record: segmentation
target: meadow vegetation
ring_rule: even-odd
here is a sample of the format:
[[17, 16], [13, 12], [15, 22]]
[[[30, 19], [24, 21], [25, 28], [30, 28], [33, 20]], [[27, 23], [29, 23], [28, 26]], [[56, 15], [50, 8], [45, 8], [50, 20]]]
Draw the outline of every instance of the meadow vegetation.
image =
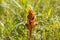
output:
[[38, 26], [37, 24], [35, 28], [33, 28], [32, 36], [33, 34], [33, 39], [36, 40], [60, 40], [60, 0], [0, 0], [0, 40], [28, 40], [28, 36], [29, 38], [28, 34], [28, 30], [25, 26], [26, 20], [27, 22], [27, 17], [30, 5], [32, 7], [35, 12], [36, 18], [37, 23], [38, 21]]

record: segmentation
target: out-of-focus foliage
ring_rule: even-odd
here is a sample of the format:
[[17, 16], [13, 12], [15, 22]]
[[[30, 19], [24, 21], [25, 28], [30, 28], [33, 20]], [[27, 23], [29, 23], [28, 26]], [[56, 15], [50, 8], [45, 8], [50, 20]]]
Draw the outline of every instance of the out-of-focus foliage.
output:
[[38, 21], [38, 25], [34, 28], [33, 29], [33, 34], [32, 32], [33, 38], [35, 40], [60, 40], [60, 0], [0, 0], [0, 40], [28, 40], [28, 36], [29, 38], [28, 34], [28, 30], [25, 26], [25, 24], [27, 20], [25, 19], [27, 19], [28, 11], [30, 6], [33, 7], [33, 8], [35, 12], [36, 18], [37, 23]]

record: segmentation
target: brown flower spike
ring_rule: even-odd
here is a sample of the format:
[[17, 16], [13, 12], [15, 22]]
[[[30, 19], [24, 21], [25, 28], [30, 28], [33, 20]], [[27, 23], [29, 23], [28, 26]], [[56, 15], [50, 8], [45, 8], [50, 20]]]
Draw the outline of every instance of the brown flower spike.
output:
[[35, 14], [32, 8], [30, 8], [28, 12], [29, 13], [27, 17], [27, 21], [26, 26], [27, 27], [29, 31], [29, 35], [31, 36], [32, 32], [32, 28], [36, 25], [37, 25], [36, 21], [35, 20]]

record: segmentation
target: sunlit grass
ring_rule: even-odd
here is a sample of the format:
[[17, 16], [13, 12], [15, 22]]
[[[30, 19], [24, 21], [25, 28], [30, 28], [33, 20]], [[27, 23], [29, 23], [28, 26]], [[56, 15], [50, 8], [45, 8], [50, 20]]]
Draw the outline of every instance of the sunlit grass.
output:
[[36, 18], [37, 23], [38, 21], [38, 25], [34, 28], [33, 29], [33, 34], [32, 32], [33, 38], [35, 40], [60, 40], [60, 0], [0, 0], [0, 40], [28, 40], [28, 36], [29, 38], [28, 34], [28, 30], [25, 26], [25, 24], [27, 20], [26, 21], [29, 9], [30, 5], [32, 7], [35, 12]]

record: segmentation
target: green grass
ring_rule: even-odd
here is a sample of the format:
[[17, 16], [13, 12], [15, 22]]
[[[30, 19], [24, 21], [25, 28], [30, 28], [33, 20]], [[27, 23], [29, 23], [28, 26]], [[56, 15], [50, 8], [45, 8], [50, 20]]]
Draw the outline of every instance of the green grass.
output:
[[28, 40], [28, 36], [29, 38], [28, 34], [28, 30], [25, 26], [26, 20], [27, 22], [27, 17], [30, 5], [33, 9], [34, 9], [36, 17], [36, 22], [37, 20], [38, 24], [34, 29], [33, 27], [33, 34], [32, 32], [33, 38], [35, 40], [60, 40], [60, 0], [0, 0], [0, 40]]

